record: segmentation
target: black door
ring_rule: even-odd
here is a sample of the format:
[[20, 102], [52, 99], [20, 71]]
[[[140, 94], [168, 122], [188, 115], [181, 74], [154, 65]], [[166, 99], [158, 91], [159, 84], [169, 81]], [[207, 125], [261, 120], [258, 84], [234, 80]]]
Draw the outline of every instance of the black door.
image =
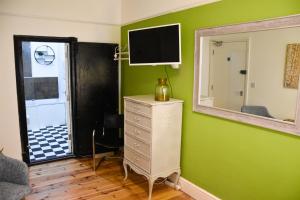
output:
[[102, 121], [103, 115], [105, 113], [118, 113], [118, 62], [113, 60], [114, 51], [118, 44], [92, 43], [87, 43], [79, 42], [78, 45], [76, 60], [76, 117], [75, 130], [76, 128], [75, 137], [75, 154], [78, 156], [92, 155], [92, 131], [96, 121]]
[[[69, 58], [70, 82], [70, 86], [71, 90], [70, 93], [73, 97], [71, 102], [72, 108], [72, 112], [70, 116], [72, 123], [72, 127], [68, 127], [73, 129], [73, 135], [75, 131], [75, 114], [74, 110], [75, 106], [75, 68], [75, 49], [77, 42], [77, 38], [69, 37], [59, 37], [37, 36], [15, 35], [14, 36], [15, 66], [18, 103], [19, 122], [22, 153], [23, 160], [29, 165], [37, 164], [39, 163], [53, 161], [61, 158], [50, 158], [46, 160], [43, 160], [32, 163], [30, 160], [30, 146], [29, 142], [27, 121], [26, 110], [26, 94], [25, 88], [26, 82], [31, 80], [27, 77], [33, 76], [31, 74], [31, 64], [30, 55], [28, 55], [29, 42], [45, 42], [64, 43], [69, 44]], [[41, 83], [37, 84], [41, 86]], [[41, 141], [44, 138], [40, 138]]]

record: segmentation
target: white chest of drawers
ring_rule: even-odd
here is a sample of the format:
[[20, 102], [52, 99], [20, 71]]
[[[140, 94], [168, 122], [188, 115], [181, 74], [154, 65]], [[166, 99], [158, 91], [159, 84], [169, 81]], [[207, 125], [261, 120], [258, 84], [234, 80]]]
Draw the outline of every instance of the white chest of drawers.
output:
[[151, 199], [152, 190], [154, 182], [157, 178], [163, 177], [167, 177], [174, 173], [178, 174], [174, 184], [177, 184], [180, 174], [180, 160], [181, 138], [182, 112], [183, 100], [172, 99], [166, 102], [162, 102], [154, 101], [154, 97], [151, 95], [143, 95], [139, 96], [132, 96], [124, 97], [125, 131], [124, 160], [123, 162], [125, 171], [125, 181], [127, 178], [127, 165], [136, 172], [147, 177], [149, 184], [149, 199]]

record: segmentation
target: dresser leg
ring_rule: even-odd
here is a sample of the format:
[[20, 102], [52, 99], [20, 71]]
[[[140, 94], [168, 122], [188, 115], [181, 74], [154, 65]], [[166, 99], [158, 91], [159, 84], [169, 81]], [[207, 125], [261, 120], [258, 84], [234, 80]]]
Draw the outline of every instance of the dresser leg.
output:
[[123, 165], [125, 173], [124, 181], [127, 180], [128, 174], [127, 164], [124, 162], [123, 161]]
[[152, 178], [149, 178], [148, 181], [149, 187], [148, 196], [148, 200], [151, 200], [152, 196], [152, 193], [154, 181]]
[[179, 190], [179, 186], [178, 186], [181, 173], [180, 169], [179, 171], [176, 172], [176, 178], [174, 183], [175, 185], [176, 190]]

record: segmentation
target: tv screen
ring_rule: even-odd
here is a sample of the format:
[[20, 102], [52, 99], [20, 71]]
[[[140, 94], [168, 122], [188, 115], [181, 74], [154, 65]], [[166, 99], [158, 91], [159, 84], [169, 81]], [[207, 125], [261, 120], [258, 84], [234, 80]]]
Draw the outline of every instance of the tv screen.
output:
[[143, 29], [129, 30], [128, 34], [129, 46], [129, 65], [154, 65], [177, 64], [181, 64], [181, 63], [180, 24], [173, 24], [171, 25], [167, 25], [156, 27], [145, 28]]

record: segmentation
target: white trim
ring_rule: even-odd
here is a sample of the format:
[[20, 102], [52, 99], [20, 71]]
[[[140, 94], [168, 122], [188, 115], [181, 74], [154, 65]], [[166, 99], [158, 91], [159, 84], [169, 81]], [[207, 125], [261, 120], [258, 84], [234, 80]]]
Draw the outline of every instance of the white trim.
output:
[[[207, 36], [226, 35], [224, 34], [240, 33], [258, 31], [279, 29], [286, 28], [296, 27], [300, 27], [300, 14], [296, 15], [286, 16], [273, 19], [269, 19], [258, 21], [250, 22], [239, 24], [222, 26], [213, 28], [199, 29], [195, 31], [195, 39], [194, 62], [194, 81], [193, 104], [193, 111], [210, 115], [224, 118], [244, 123], [271, 129], [295, 135], [300, 136], [300, 104], [299, 106], [300, 98], [300, 91], [298, 91], [295, 123], [288, 122], [277, 119], [272, 119], [264, 117], [230, 110], [216, 107], [211, 107], [200, 104], [200, 96], [201, 92], [200, 81], [200, 64], [202, 61], [200, 56], [201, 54], [201, 43], [202, 37]], [[300, 81], [299, 86], [300, 88]]]
[[194, 3], [184, 6], [180, 7], [170, 10], [162, 12], [145, 17], [140, 18], [135, 20], [130, 20], [126, 22], [122, 22], [121, 25], [122, 26], [124, 26], [135, 23], [149, 19], [157, 17], [171, 13], [172, 13], [185, 10], [190, 9], [194, 7], [196, 7], [213, 3], [218, 2], [223, 0], [204, 0], [204, 1], [196, 3]]
[[71, 73], [72, 69], [71, 68], [71, 60], [70, 47], [70, 43], [64, 43], [65, 49], [65, 53], [64, 51], [65, 57], [65, 72], [67, 91], [66, 103], [67, 105], [65, 111], [66, 109], [66, 115], [68, 131], [68, 143], [69, 149], [72, 154], [74, 154], [74, 143], [73, 124], [73, 112], [72, 101], [73, 103], [72, 94], [72, 86], [71, 79], [72, 81]]
[[217, 197], [203, 189], [198, 186], [197, 186], [189, 181], [182, 177], [180, 177], [179, 183], [181, 186], [181, 191], [182, 191], [190, 196], [196, 200], [221, 200], [221, 199]]
[[[140, 66], [151, 65], [155, 66], [162, 65], [179, 65], [183, 62], [182, 61], [181, 55], [182, 57], [181, 48], [181, 24], [179, 23], [175, 23], [171, 24], [167, 24], [156, 26], [147, 27], [135, 29], [132, 29], [127, 31], [128, 52], [129, 58], [128, 56], [129, 62], [129, 66]], [[179, 36], [178, 40], [179, 44], [179, 62], [173, 62], [155, 63], [131, 63], [130, 54], [130, 48], [129, 33], [132, 32], [141, 30], [145, 30], [158, 28], [172, 26], [176, 26], [174, 25], [178, 26], [178, 32]]]

